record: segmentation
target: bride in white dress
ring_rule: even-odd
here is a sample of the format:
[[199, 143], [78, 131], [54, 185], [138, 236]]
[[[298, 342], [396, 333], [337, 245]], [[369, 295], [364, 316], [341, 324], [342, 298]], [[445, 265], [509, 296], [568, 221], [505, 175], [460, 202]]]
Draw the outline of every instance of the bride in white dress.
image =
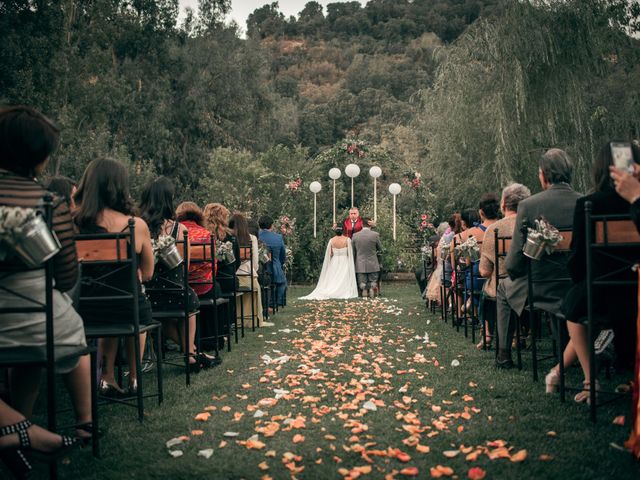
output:
[[358, 297], [358, 292], [356, 280], [354, 260], [351, 239], [342, 235], [342, 228], [338, 227], [335, 231], [336, 235], [329, 241], [326, 250], [323, 264], [319, 279], [315, 289], [308, 295], [300, 298], [304, 300], [346, 299]]

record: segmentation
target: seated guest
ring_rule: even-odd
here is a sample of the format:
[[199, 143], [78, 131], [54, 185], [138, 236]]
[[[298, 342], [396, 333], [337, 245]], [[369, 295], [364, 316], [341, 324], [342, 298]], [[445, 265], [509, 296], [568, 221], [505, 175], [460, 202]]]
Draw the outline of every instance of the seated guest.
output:
[[71, 179], [65, 176], [54, 176], [49, 178], [46, 184], [47, 190], [57, 194], [68, 203], [71, 211], [73, 212], [76, 206], [73, 197], [77, 189], [77, 183]]
[[[36, 178], [41, 175], [58, 143], [60, 131], [49, 119], [30, 107], [17, 106], [0, 109], [0, 206], [38, 209], [48, 192]], [[82, 319], [74, 309], [66, 292], [76, 284], [78, 272], [73, 225], [67, 202], [56, 196], [53, 200], [52, 228], [61, 244], [61, 249], [53, 258], [53, 272], [55, 283], [52, 295], [54, 330], [54, 342], [56, 347], [85, 347], [86, 343]], [[0, 307], [33, 307], [33, 301], [45, 302], [45, 272], [42, 267], [30, 268], [0, 241], [0, 249], [6, 255], [0, 264]], [[57, 370], [63, 374], [73, 402], [79, 436], [90, 437], [91, 432], [90, 381], [90, 368], [89, 355], [78, 358], [73, 358], [57, 363]], [[0, 348], [25, 347], [45, 347], [46, 341], [45, 325], [46, 317], [44, 313], [3, 313], [0, 325]], [[10, 370], [9, 381], [13, 406], [27, 418], [31, 417], [40, 384], [41, 369], [33, 367], [19, 367]]]
[[[142, 283], [151, 280], [154, 270], [154, 257], [149, 229], [144, 220], [134, 216], [129, 190], [128, 172], [123, 164], [115, 160], [103, 158], [91, 161], [84, 172], [74, 199], [78, 206], [74, 218], [76, 225], [81, 233], [118, 233], [127, 231], [129, 219], [135, 220], [135, 250], [138, 257], [138, 301], [139, 321], [141, 325], [152, 323], [151, 305], [142, 291]], [[106, 300], [87, 303], [81, 306], [80, 312], [85, 322], [90, 323], [111, 324], [119, 322], [131, 323], [134, 312], [132, 302], [123, 302], [116, 304], [112, 301]], [[102, 338], [99, 343], [99, 350], [104, 358], [100, 388], [102, 394], [111, 395], [124, 393], [116, 381], [114, 374], [114, 367], [118, 346], [118, 338]], [[105, 275], [105, 283], [112, 287], [127, 291], [131, 281], [129, 273], [126, 269], [114, 273], [110, 266], [86, 264], [82, 272], [92, 276]], [[137, 376], [133, 338], [127, 338], [127, 350], [130, 375], [128, 392], [132, 395], [137, 393]], [[82, 285], [82, 296], [98, 297], [112, 295], [113, 289], [98, 285]], [[144, 333], [141, 337], [141, 351], [144, 351]]]
[[219, 203], [210, 203], [205, 206], [203, 214], [205, 227], [209, 230], [216, 240], [216, 251], [218, 252], [223, 243], [231, 242], [234, 260], [230, 262], [217, 260], [217, 265], [216, 284], [220, 289], [223, 294], [231, 294], [238, 285], [234, 285], [234, 275], [241, 263], [240, 254], [237, 239], [232, 235], [232, 231], [229, 227], [229, 219], [230, 213], [228, 209]]
[[[254, 303], [253, 310], [258, 320], [262, 322], [262, 307], [261, 290], [258, 280], [259, 257], [257, 237], [249, 233], [248, 222], [245, 216], [239, 212], [235, 212], [232, 217], [230, 223], [230, 227], [237, 240], [240, 247], [251, 246], [252, 259], [246, 258], [243, 251], [241, 254], [241, 263], [240, 267], [237, 271], [240, 286], [247, 288], [251, 287], [251, 279], [248, 275], [250, 272], [253, 277], [253, 294], [251, 295]], [[251, 301], [248, 294], [236, 299], [237, 306], [236, 313], [238, 320], [243, 310], [245, 318], [245, 322], [250, 322], [250, 318], [252, 310]], [[242, 310], [240, 307], [241, 300], [244, 303]]]
[[442, 270], [444, 266], [444, 262], [440, 254], [439, 245], [444, 234], [448, 230], [449, 226], [448, 222], [441, 222], [436, 230], [436, 234], [437, 240], [435, 241], [436, 249], [435, 258], [436, 266], [429, 279], [424, 295], [428, 301], [440, 304], [441, 298], [440, 290], [442, 283]]
[[[514, 182], [503, 189], [500, 208], [504, 217], [487, 227], [481, 249], [481, 258], [479, 264], [479, 275], [487, 279], [484, 285], [483, 292], [484, 296], [495, 300], [496, 295], [495, 260], [495, 240], [494, 233], [497, 229], [499, 237], [512, 237], [519, 203], [531, 195], [530, 190], [525, 186]], [[491, 308], [485, 303], [483, 310], [484, 318], [487, 323], [486, 328], [487, 335], [485, 341], [487, 345], [491, 345], [493, 326], [495, 319], [495, 308]], [[500, 261], [499, 266], [499, 278], [504, 279], [507, 275], [505, 261]], [[483, 348], [483, 342], [479, 342], [478, 348]]]
[[271, 276], [271, 281], [275, 288], [275, 304], [273, 304], [273, 299], [270, 299], [269, 306], [272, 310], [276, 306], [283, 306], [287, 286], [287, 282], [283, 267], [286, 261], [286, 251], [284, 241], [282, 235], [277, 233], [273, 232], [273, 221], [271, 217], [264, 215], [259, 220], [260, 229], [259, 238], [267, 247], [271, 255], [271, 260], [268, 265], [268, 270]]
[[[521, 201], [518, 206], [515, 229], [505, 263], [509, 277], [500, 282], [497, 292], [497, 328], [499, 348], [496, 364], [499, 368], [511, 368], [513, 364], [511, 357], [511, 344], [513, 333], [513, 325], [511, 321], [511, 311], [518, 315], [522, 315], [527, 298], [527, 275], [526, 262], [523, 252], [524, 236], [522, 230], [523, 223], [533, 226], [536, 220], [542, 216], [552, 225], [559, 229], [571, 229], [573, 222], [573, 213], [576, 201], [581, 196], [570, 187], [572, 164], [567, 153], [559, 149], [550, 149], [540, 158], [538, 175], [543, 191]], [[534, 283], [535, 306], [551, 313], [559, 311], [561, 302], [568, 288], [564, 282], [555, 282], [551, 280], [566, 276], [562, 254], [544, 255], [539, 261], [532, 262], [532, 273], [534, 281], [541, 280], [545, 283]]]
[[[176, 221], [184, 225], [188, 232], [188, 236], [189, 240], [192, 245], [208, 245], [211, 241], [211, 233], [204, 226], [202, 210], [193, 202], [182, 202], [176, 209]], [[206, 262], [200, 263], [191, 263], [189, 266], [189, 281], [191, 287], [200, 298], [210, 292], [212, 288], [212, 284], [206, 283], [212, 281], [212, 268], [210, 263]], [[206, 282], [201, 284], [195, 282]]]
[[[586, 321], [587, 312], [586, 259], [586, 247], [585, 202], [592, 202], [592, 214], [598, 215], [628, 213], [629, 203], [616, 193], [608, 168], [613, 164], [610, 145], [606, 144], [594, 161], [593, 170], [594, 192], [577, 200], [575, 209], [571, 253], [568, 266], [574, 285], [567, 294], [562, 306], [562, 311], [567, 319], [570, 341], [565, 350], [563, 357], [564, 365], [570, 365], [578, 358], [584, 374], [584, 389], [573, 398], [577, 402], [587, 402], [592, 375], [589, 366]], [[595, 286], [592, 292], [592, 305], [600, 328], [613, 328], [618, 366], [624, 368], [633, 366], [635, 351], [635, 319], [637, 311], [637, 294], [635, 285], [618, 285], [614, 286]], [[593, 260], [594, 275], [598, 276], [621, 267], [616, 262], [598, 255]], [[553, 391], [559, 380], [558, 372], [559, 366], [555, 366], [546, 377], [547, 391]], [[638, 252], [631, 248], [619, 248], [616, 253], [632, 262], [638, 259]], [[609, 277], [608, 280], [633, 280], [635, 275], [629, 268]], [[640, 148], [633, 144], [633, 159], [636, 164], [640, 163]]]
[[[146, 186], [142, 192], [140, 206], [140, 215], [147, 223], [152, 239], [156, 240], [163, 235], [171, 236], [176, 241], [183, 240], [186, 227], [175, 220], [174, 205], [174, 196], [175, 190], [172, 182], [166, 177], [161, 177]], [[150, 291], [148, 296], [153, 310], [173, 310], [183, 308], [183, 293], [163, 290], [183, 287], [183, 266], [181, 265], [169, 270], [162, 262], [158, 262], [154, 274], [154, 278], [146, 284]], [[185, 326], [182, 318], [178, 323], [176, 319], [163, 321], [163, 334], [180, 346], [183, 352], [187, 351], [192, 372], [197, 372], [201, 368], [209, 368], [213, 359], [202, 353], [196, 356], [195, 342], [196, 330], [196, 314], [189, 315], [189, 340], [185, 342]], [[187, 300], [189, 313], [198, 311], [199, 303], [197, 295], [192, 288], [187, 287], [188, 296]], [[189, 248], [189, 241], [187, 237], [187, 248]], [[182, 247], [177, 248], [181, 251]]]

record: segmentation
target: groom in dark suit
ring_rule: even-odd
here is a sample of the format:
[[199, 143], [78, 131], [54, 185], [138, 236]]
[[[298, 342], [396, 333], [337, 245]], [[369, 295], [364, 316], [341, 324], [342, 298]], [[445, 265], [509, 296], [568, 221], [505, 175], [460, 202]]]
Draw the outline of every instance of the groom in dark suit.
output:
[[[497, 307], [497, 328], [499, 347], [496, 365], [501, 368], [509, 368], [513, 366], [511, 358], [511, 344], [514, 327], [511, 317], [511, 310], [520, 317], [527, 300], [527, 281], [526, 262], [523, 252], [524, 237], [522, 231], [524, 222], [533, 227], [536, 219], [543, 217], [552, 225], [561, 230], [572, 228], [576, 200], [582, 195], [571, 188], [572, 163], [567, 153], [559, 149], [550, 149], [539, 160], [539, 179], [543, 191], [519, 202], [517, 209], [516, 223], [505, 264], [509, 277], [500, 282], [496, 295]], [[561, 254], [544, 255], [540, 260], [532, 262], [532, 274], [534, 281], [534, 294], [536, 307], [552, 313], [558, 312], [568, 286], [566, 282], [553, 282], [554, 279], [566, 277], [566, 262]]]
[[382, 249], [379, 233], [372, 230], [369, 226], [370, 222], [370, 218], [364, 218], [363, 223], [365, 226], [361, 230], [353, 235], [352, 244], [355, 260], [355, 269], [358, 288], [361, 296], [366, 297], [375, 298], [380, 271], [380, 266], [378, 260], [378, 254]]

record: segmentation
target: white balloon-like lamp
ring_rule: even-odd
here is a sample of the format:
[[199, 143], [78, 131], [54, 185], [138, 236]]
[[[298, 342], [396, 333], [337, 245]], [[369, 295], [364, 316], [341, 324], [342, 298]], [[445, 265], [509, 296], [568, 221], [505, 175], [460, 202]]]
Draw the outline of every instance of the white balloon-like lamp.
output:
[[336, 180], [341, 177], [341, 170], [335, 167], [330, 169], [328, 173], [331, 180], [333, 180], [333, 223], [336, 224]]
[[314, 212], [313, 235], [315, 239], [317, 235], [317, 193], [321, 191], [321, 184], [317, 181], [312, 181], [309, 186], [310, 191], [314, 194]]
[[372, 166], [369, 171], [369, 175], [374, 179], [374, 190], [373, 188], [374, 196], [374, 224], [377, 220], [377, 179], [382, 175], [382, 171], [380, 167], [376, 166]]
[[396, 241], [396, 199], [397, 195], [401, 192], [401, 186], [397, 183], [393, 183], [389, 185], [389, 191], [393, 196], [393, 240]]
[[350, 164], [345, 167], [345, 174], [351, 178], [351, 207], [354, 208], [354, 178], [360, 174], [360, 167], [355, 164]]

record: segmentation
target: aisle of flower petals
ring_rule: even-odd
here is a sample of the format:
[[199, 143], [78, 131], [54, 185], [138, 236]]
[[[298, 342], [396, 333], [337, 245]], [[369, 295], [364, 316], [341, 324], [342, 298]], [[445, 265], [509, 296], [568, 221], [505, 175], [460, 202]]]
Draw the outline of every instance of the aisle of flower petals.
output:
[[[526, 450], [489, 436], [481, 445], [463, 444], [465, 429], [484, 413], [473, 405], [480, 388], [472, 380], [466, 380], [455, 390], [439, 390], [436, 373], [460, 367], [461, 361], [455, 358], [444, 363], [440, 358], [443, 348], [429, 338], [429, 320], [425, 317], [425, 331], [418, 332], [402, 325], [403, 317], [422, 314], [416, 307], [406, 312], [393, 301], [329, 301], [310, 304], [309, 308], [301, 308], [290, 327], [263, 334], [265, 347], [257, 359], [248, 358], [247, 367], [253, 380], [239, 385], [237, 390], [212, 396], [194, 416], [192, 429], [166, 442], [167, 451], [173, 456], [194, 455], [215, 461], [219, 449], [237, 449], [237, 476], [244, 478], [337, 478], [352, 479], [369, 476], [373, 478], [450, 477], [479, 479], [490, 473], [491, 461], [523, 462], [528, 455]], [[537, 461], [550, 460], [542, 455]], [[246, 466], [254, 464], [255, 472]]]

